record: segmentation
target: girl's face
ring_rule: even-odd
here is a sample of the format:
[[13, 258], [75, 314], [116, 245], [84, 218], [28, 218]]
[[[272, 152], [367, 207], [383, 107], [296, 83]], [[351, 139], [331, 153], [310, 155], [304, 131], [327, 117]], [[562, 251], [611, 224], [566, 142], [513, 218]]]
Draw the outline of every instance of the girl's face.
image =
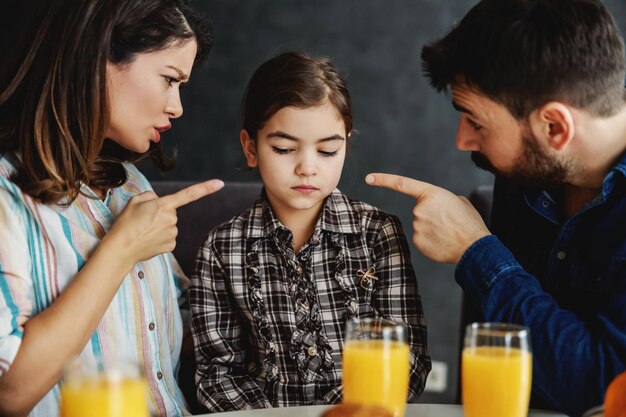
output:
[[270, 204], [276, 215], [280, 219], [306, 212], [319, 212], [324, 200], [337, 186], [340, 179], [346, 152], [346, 139], [345, 125], [342, 118], [336, 109], [329, 101], [319, 106], [306, 108], [284, 107], [274, 114], [258, 132], [257, 139], [253, 140], [246, 131], [242, 129], [240, 138], [247, 162], [249, 167], [258, 167]]
[[127, 150], [143, 153], [149, 150], [150, 142], [160, 142], [160, 132], [168, 130], [171, 126], [170, 120], [181, 116], [183, 112], [180, 96], [180, 86], [188, 80], [196, 55], [197, 45], [193, 39], [181, 45], [177, 45], [155, 52], [138, 54], [132, 62], [119, 65], [107, 62], [107, 76], [110, 112], [110, 123], [106, 132], [106, 136]]

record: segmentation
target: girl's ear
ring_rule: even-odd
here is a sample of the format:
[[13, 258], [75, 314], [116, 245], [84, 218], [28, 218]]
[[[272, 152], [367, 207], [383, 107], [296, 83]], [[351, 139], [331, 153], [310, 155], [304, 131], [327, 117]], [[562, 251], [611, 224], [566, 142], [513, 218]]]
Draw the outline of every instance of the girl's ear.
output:
[[252, 168], [256, 168], [258, 164], [257, 161], [256, 144], [256, 140], [252, 139], [246, 130], [242, 129], [240, 132], [240, 141], [246, 160], [248, 167]]
[[548, 145], [555, 150], [560, 151], [569, 145], [574, 137], [575, 131], [574, 117], [569, 107], [562, 103], [558, 102], [548, 102], [536, 111], [534, 120], [539, 129], [535, 130], [543, 137]]

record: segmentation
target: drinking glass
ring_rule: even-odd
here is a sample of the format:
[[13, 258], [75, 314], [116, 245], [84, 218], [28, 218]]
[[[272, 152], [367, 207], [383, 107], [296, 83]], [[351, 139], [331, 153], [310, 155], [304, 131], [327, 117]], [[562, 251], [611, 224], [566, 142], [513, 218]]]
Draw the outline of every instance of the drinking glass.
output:
[[383, 406], [396, 417], [402, 417], [407, 401], [409, 377], [409, 347], [406, 340], [407, 334], [407, 329], [405, 325], [381, 318], [356, 318], [348, 321], [346, 327], [346, 335], [343, 353], [343, 403], [350, 403]]
[[464, 347], [462, 354], [462, 398], [465, 417], [483, 417], [487, 416], [508, 417], [526, 417], [528, 412], [532, 374], [532, 359], [529, 330], [527, 327], [504, 323], [472, 323], [466, 327]]
[[135, 362], [117, 359], [106, 362], [96, 361], [76, 360], [64, 369], [61, 390], [60, 417], [149, 417], [150, 413], [148, 408], [147, 387], [145, 379]]

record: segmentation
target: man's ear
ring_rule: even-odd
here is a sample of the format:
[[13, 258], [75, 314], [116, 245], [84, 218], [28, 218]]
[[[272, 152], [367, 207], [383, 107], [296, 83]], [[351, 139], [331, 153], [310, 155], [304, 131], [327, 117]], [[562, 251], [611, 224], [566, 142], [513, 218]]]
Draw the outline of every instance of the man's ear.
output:
[[565, 148], [571, 142], [574, 137], [575, 131], [574, 117], [570, 108], [566, 105], [560, 102], [550, 102], [545, 104], [531, 114], [530, 121], [532, 131], [537, 135], [538, 133], [547, 145], [555, 150], [559, 151]]
[[240, 141], [246, 160], [248, 167], [253, 168], [257, 168], [256, 140], [252, 139], [246, 130], [242, 129], [240, 132]]

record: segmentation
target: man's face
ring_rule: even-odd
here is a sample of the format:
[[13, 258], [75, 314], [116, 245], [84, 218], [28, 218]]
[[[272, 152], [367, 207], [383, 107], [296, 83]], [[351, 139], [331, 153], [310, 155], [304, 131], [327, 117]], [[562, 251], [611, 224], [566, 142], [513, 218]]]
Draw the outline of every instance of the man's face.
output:
[[540, 141], [533, 133], [527, 123], [517, 121], [505, 107], [462, 84], [452, 86], [453, 104], [461, 113], [456, 140], [458, 150], [472, 151], [472, 160], [478, 168], [487, 170], [520, 185], [548, 189], [557, 187], [565, 181], [568, 171], [568, 164], [561, 161], [554, 155], [550, 155], [541, 145]]

